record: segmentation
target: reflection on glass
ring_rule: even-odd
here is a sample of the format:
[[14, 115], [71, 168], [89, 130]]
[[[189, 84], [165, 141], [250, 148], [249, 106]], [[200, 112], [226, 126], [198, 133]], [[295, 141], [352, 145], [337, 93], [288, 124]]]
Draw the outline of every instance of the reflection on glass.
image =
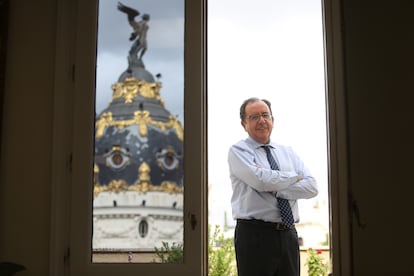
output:
[[165, 1], [159, 0], [128, 1], [123, 2], [109, 1], [100, 1], [99, 13], [95, 136], [93, 200], [93, 235], [92, 240], [93, 262], [160, 262], [159, 252], [169, 248], [183, 248], [183, 139], [183, 70], [184, 0]]

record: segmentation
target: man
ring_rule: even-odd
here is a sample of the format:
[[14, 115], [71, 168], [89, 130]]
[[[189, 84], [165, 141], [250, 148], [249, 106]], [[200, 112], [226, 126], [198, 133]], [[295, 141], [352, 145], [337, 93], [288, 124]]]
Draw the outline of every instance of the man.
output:
[[298, 237], [294, 224], [299, 221], [297, 200], [315, 197], [318, 192], [316, 182], [297, 154], [289, 147], [283, 146], [272, 142], [270, 138], [272, 132], [274, 120], [270, 102], [264, 99], [251, 98], [244, 101], [240, 108], [240, 114], [241, 124], [248, 134], [246, 139], [242, 140], [230, 147], [228, 155], [228, 160], [233, 192], [231, 200], [233, 216], [237, 221], [234, 237], [238, 276], [300, 276], [300, 261]]

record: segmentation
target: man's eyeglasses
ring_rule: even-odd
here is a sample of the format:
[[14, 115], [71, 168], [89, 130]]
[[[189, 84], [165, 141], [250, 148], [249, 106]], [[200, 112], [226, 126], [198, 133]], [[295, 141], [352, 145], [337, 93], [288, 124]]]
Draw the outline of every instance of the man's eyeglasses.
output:
[[263, 112], [262, 114], [257, 114], [249, 115], [247, 118], [252, 121], [257, 121], [262, 117], [266, 120], [270, 120], [272, 116], [271, 115], [271, 114], [267, 112]]

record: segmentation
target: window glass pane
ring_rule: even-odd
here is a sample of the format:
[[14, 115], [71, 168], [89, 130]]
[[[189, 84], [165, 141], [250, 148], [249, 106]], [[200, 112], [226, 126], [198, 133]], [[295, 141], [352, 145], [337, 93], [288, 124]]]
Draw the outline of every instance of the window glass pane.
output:
[[95, 150], [94, 154], [93, 213], [92, 262], [115, 262], [128, 263], [161, 261], [155, 251], [176, 248], [182, 252], [184, 236], [183, 213], [184, 113], [184, 0], [163, 1], [159, 0], [127, 1], [114, 1], [104, 0], [99, 2], [96, 97]]
[[274, 120], [274, 126], [271, 139], [274, 142], [290, 146], [297, 152], [318, 182], [319, 192], [318, 197], [298, 200], [300, 220], [296, 227], [301, 241], [302, 270], [306, 272], [307, 248], [322, 249], [324, 258], [329, 259], [329, 223], [327, 153], [325, 95], [323, 33], [321, 0], [289, 0], [283, 1], [263, 0], [253, 8], [252, 3], [248, 1], [230, 0], [208, 0], [208, 133], [209, 223], [212, 227], [219, 224], [226, 238], [233, 238], [236, 222], [233, 218], [231, 205], [232, 189], [227, 161], [228, 149], [238, 141], [247, 137], [247, 133], [240, 123], [239, 110], [243, 101], [251, 97], [265, 98], [271, 102]]

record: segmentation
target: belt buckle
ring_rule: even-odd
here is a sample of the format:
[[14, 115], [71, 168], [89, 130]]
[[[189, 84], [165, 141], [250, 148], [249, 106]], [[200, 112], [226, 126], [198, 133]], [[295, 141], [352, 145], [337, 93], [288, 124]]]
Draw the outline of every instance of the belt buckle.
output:
[[279, 230], [289, 230], [290, 228], [284, 224], [282, 223], [276, 223], [276, 229]]

